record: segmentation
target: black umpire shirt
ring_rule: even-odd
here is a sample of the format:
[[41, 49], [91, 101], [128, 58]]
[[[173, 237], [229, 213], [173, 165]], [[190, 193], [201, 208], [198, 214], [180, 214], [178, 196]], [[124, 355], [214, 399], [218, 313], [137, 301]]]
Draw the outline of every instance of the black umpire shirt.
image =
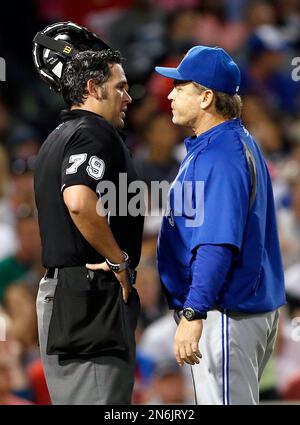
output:
[[[103, 257], [86, 241], [73, 222], [63, 199], [63, 190], [67, 187], [74, 185], [84, 185], [96, 192], [98, 183], [103, 180], [114, 182], [118, 197], [119, 180], [119, 173], [127, 173], [127, 184], [139, 179], [129, 152], [121, 137], [112, 125], [100, 116], [92, 112], [77, 109], [70, 111], [61, 111], [61, 123], [48, 137], [40, 149], [36, 163], [34, 184], [42, 246], [42, 260], [45, 268], [55, 267], [83, 266], [87, 263], [98, 263], [104, 261]], [[127, 252], [130, 258], [130, 267], [135, 268], [138, 264], [140, 258], [144, 216], [131, 216], [111, 216], [109, 220], [111, 229], [121, 249]], [[128, 194], [128, 203], [135, 194]]]

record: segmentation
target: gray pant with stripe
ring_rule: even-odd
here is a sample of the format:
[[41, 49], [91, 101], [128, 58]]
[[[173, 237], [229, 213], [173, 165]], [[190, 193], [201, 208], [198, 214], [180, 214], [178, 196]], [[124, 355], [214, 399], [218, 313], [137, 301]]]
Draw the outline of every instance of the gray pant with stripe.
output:
[[[195, 396], [195, 403], [201, 405], [254, 405], [259, 403], [259, 381], [266, 365], [273, 351], [277, 332], [279, 310], [260, 314], [224, 313], [218, 310], [208, 312], [207, 319], [203, 321], [203, 330], [199, 345], [202, 358], [199, 363], [191, 367]], [[178, 321], [178, 317], [175, 313], [175, 320]]]
[[40, 351], [47, 384], [51, 399], [53, 404], [69, 405], [86, 404], [92, 405], [103, 404], [130, 404], [134, 381], [135, 353], [135, 341], [134, 332], [140, 307], [138, 294], [134, 288], [130, 294], [134, 299], [130, 307], [125, 305], [126, 322], [128, 339], [129, 351], [128, 359], [105, 355], [88, 359], [63, 359], [57, 355], [46, 355], [46, 349], [49, 325], [52, 312], [54, 294], [58, 279], [42, 279], [40, 282], [37, 300], [37, 311]]

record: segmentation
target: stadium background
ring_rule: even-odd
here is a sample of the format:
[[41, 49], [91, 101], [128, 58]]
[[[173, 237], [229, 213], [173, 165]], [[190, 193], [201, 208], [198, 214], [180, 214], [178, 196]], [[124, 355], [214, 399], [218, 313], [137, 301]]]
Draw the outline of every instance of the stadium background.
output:
[[[217, 45], [226, 48], [239, 64], [242, 70], [243, 122], [255, 137], [265, 155], [273, 181], [287, 289], [288, 303], [282, 312], [276, 350], [264, 374], [261, 386], [261, 402], [286, 403], [300, 401], [300, 96], [300, 71], [297, 67], [300, 63], [300, 3], [296, 0], [253, 1], [243, 0], [67, 0], [27, 0], [23, 2], [8, 1], [0, 16], [0, 55], [6, 63], [6, 81], [0, 82], [0, 324], [6, 323], [6, 342], [0, 342], [0, 404], [49, 404], [49, 399], [38, 354], [35, 303], [38, 282], [43, 272], [40, 262], [40, 244], [34, 203], [33, 186], [34, 159], [43, 140], [57, 124], [63, 103], [38, 77], [31, 58], [32, 40], [36, 32], [53, 22], [71, 20], [95, 32], [115, 48], [119, 49], [127, 59], [125, 67], [130, 85], [130, 93], [134, 100], [128, 114], [126, 128], [129, 144], [146, 183], [156, 180], [172, 180], [184, 155], [183, 138], [187, 136], [185, 131], [171, 124], [169, 102], [165, 99], [170, 89], [170, 82], [153, 73], [154, 65], [175, 66], [187, 50], [195, 44]], [[180, 370], [173, 357], [172, 342], [175, 326], [161, 292], [155, 264], [155, 245], [160, 221], [160, 217], [146, 217], [142, 259], [139, 269], [137, 287], [142, 301], [142, 311], [137, 332], [138, 347], [134, 403], [168, 404], [193, 403], [188, 366]], [[162, 199], [154, 208], [164, 208]]]

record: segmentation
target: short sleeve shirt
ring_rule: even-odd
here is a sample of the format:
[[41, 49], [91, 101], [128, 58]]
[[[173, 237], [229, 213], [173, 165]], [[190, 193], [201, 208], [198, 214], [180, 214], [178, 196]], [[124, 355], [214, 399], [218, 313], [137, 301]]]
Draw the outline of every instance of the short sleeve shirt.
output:
[[[100, 262], [104, 259], [84, 238], [74, 224], [63, 200], [63, 191], [68, 187], [75, 185], [83, 185], [89, 187], [92, 191], [97, 192], [97, 184], [104, 180], [112, 181], [117, 187], [119, 173], [126, 173], [129, 185], [132, 180], [138, 179], [130, 154], [123, 140], [111, 124], [98, 115], [88, 111], [78, 109], [70, 111], [63, 111], [61, 116], [62, 122], [48, 137], [40, 150], [37, 160], [35, 172], [35, 192], [42, 243], [42, 251], [43, 263], [45, 267], [54, 267], [81, 266], [87, 263]], [[114, 217], [110, 223], [112, 231], [122, 250], [126, 251], [132, 261], [132, 267], [136, 267], [140, 256], [143, 222], [143, 217]]]

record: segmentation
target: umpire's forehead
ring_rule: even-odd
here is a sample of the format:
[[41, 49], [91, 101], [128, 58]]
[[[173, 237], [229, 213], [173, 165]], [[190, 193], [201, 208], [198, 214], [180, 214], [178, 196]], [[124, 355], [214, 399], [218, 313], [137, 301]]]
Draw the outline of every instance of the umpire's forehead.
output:
[[110, 80], [115, 83], [117, 84], [120, 83], [127, 83], [127, 79], [125, 73], [125, 72], [121, 64], [115, 63], [110, 65], [111, 71], [111, 75], [109, 79]]

